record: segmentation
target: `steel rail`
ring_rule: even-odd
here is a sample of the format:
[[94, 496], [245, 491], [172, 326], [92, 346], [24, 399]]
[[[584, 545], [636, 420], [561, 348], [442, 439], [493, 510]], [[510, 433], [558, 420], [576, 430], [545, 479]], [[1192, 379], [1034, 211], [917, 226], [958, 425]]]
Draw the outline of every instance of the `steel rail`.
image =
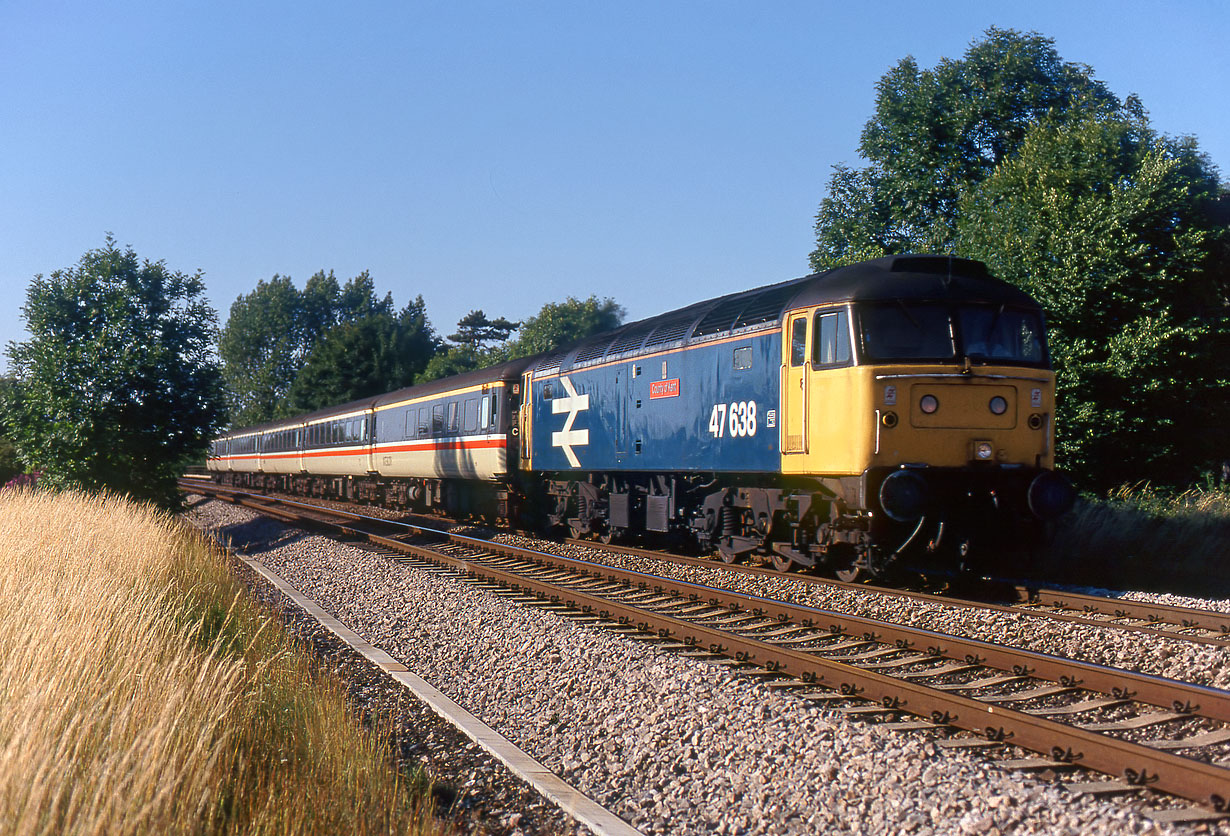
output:
[[[1189, 628], [1197, 628], [1230, 635], [1230, 614], [1211, 610], [1107, 597], [1052, 589], [1030, 584], [1017, 584], [1012, 588], [1019, 602], [1024, 604], [1099, 614], [1117, 618], [1129, 618], [1156, 623], [1170, 623]], [[1230, 644], [1230, 639], [1211, 639], [1208, 643]]]
[[[455, 556], [399, 539], [305, 515], [305, 521], [361, 534], [371, 542], [453, 568], [484, 581], [493, 582], [621, 624], [635, 625], [638, 630], [689, 646], [703, 647], [799, 680], [931, 719], [937, 725], [954, 727], [1052, 756], [1055, 760], [1122, 777], [1131, 786], [1156, 789], [1227, 812], [1230, 795], [1230, 770], [1132, 742], [869, 670], [837, 660], [779, 646], [763, 640], [704, 625], [505, 570], [476, 559]], [[342, 511], [306, 506], [314, 512], [407, 528], [471, 547], [524, 558], [527, 552], [577, 564], [580, 571], [611, 568], [464, 536]], [[745, 600], [763, 602], [768, 600], [740, 594]], [[250, 503], [258, 510], [267, 510], [262, 503]], [[236, 499], [252, 499], [235, 491]], [[289, 506], [304, 504], [278, 499]]]
[[[1010, 604], [851, 582], [804, 573], [785, 573], [770, 568], [748, 565], [719, 563], [713, 560], [617, 544], [602, 544], [587, 540], [565, 538], [564, 543], [608, 552], [619, 553], [671, 563], [721, 569], [738, 574], [782, 578], [803, 583], [961, 608], [1017, 614], [1120, 631], [1219, 647], [1230, 647], [1230, 614], [1211, 610], [1106, 597], [1053, 589], [1036, 584], [1019, 583], [1002, 585], [1017, 602]], [[200, 477], [179, 480], [183, 490], [203, 488]], [[1154, 625], [1171, 625], [1183, 629], [1199, 629], [1216, 634], [1211, 636], [1181, 632]], [[205, 483], [204, 487], [235, 493], [249, 493], [245, 490]], [[1148, 624], [1126, 624], [1107, 619], [1129, 619]], [[1042, 608], [1054, 608], [1060, 612], [1049, 612]], [[1089, 618], [1099, 614], [1104, 618]]]
[[[704, 600], [716, 606], [747, 611], [781, 623], [792, 622], [838, 635], [855, 636], [935, 657], [993, 668], [1019, 676], [1029, 676], [1056, 682], [1063, 686], [1101, 692], [1117, 699], [1132, 700], [1170, 710], [1230, 723], [1230, 695], [1228, 691], [976, 639], [957, 636], [818, 607], [790, 603], [737, 591], [643, 573], [403, 522], [278, 498], [275, 502], [307, 511], [334, 515], [379, 526], [421, 533], [500, 554], [564, 568], [617, 583], [639, 586], [694, 601]], [[252, 496], [241, 491], [226, 491], [240, 497]], [[387, 537], [388, 544], [403, 542]], [[348, 529], [366, 536], [380, 536]], [[259, 511], [263, 503], [252, 506]]]
[[[568, 538], [564, 542], [574, 545], [679, 564], [718, 568], [742, 574], [780, 578], [810, 584], [956, 607], [1010, 613], [1022, 613], [1039, 618], [1113, 629], [1124, 632], [1163, 637], [1211, 646], [1230, 647], [1230, 613], [1075, 593], [1045, 588], [1037, 585], [1017, 584], [1011, 587], [1017, 603], [1008, 604], [838, 580], [810, 574], [787, 572], [757, 566], [719, 563], [710, 559], [667, 553], [649, 549]], [[1073, 613], [1098, 614], [1113, 618], [1127, 618], [1152, 624], [1168, 624], [1187, 629], [1203, 629], [1220, 635], [1205, 636], [1134, 624], [1124, 624]], [[1053, 607], [1067, 612], [1047, 612], [1040, 607]]]

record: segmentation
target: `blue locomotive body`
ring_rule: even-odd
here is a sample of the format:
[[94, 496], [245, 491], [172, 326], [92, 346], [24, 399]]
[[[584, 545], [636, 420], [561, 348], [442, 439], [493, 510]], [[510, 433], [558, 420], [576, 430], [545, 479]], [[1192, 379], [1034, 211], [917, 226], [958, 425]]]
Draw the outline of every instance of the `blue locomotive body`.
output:
[[777, 423], [780, 395], [780, 328], [668, 350], [628, 354], [624, 359], [534, 371], [527, 375], [530, 393], [530, 450], [532, 470], [553, 472], [586, 471], [627, 472], [776, 472], [780, 462]]

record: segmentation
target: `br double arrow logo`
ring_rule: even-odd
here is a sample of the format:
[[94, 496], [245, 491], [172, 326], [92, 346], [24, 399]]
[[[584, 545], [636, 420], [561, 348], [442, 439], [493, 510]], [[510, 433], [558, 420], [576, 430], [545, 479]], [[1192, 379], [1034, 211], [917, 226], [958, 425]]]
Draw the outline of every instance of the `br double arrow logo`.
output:
[[564, 375], [559, 380], [568, 396], [556, 398], [552, 402], [552, 414], [568, 413], [562, 430], [553, 432], [551, 438], [552, 447], [561, 447], [572, 468], [580, 468], [580, 463], [572, 446], [588, 446], [589, 434], [587, 429], [573, 429], [573, 425], [579, 413], [589, 408], [589, 394], [578, 394], [571, 380]]

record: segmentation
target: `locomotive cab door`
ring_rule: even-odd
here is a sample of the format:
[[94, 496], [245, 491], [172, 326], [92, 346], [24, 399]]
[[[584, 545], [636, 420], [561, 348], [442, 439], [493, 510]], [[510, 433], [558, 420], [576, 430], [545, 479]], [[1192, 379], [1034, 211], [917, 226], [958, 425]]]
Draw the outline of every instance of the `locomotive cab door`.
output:
[[811, 311], [798, 311], [788, 315], [786, 332], [783, 337], [783, 361], [781, 369], [781, 405], [783, 414], [781, 448], [783, 454], [802, 454], [807, 452], [808, 382], [810, 367], [810, 337], [808, 325]]

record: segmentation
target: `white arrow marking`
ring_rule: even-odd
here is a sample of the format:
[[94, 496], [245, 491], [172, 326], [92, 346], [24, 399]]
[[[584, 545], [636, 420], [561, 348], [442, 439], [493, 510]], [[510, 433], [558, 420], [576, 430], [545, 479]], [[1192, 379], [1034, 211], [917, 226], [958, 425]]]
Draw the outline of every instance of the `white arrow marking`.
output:
[[567, 397], [557, 398], [552, 401], [552, 414], [568, 413], [562, 430], [552, 433], [552, 446], [561, 447], [572, 468], [580, 468], [580, 462], [571, 446], [587, 446], [589, 438], [588, 430], [573, 430], [573, 425], [579, 413], [589, 408], [589, 394], [579, 395], [570, 379], [565, 376], [559, 379], [567, 393]]

